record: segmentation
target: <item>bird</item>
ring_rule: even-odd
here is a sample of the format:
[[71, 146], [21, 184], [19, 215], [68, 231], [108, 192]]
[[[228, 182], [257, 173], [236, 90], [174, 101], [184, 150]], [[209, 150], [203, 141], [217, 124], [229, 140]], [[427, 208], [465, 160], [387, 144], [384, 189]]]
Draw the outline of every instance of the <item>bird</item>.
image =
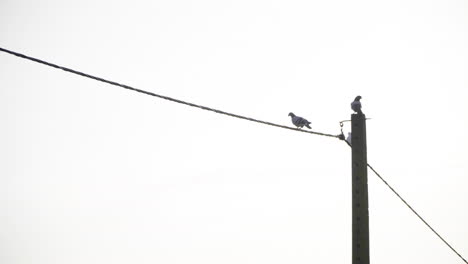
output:
[[290, 116], [291, 116], [292, 123], [297, 127], [299, 128], [303, 128], [303, 126], [305, 126], [310, 129], [311, 129], [310, 124], [312, 123], [310, 122], [304, 118], [295, 115], [291, 112], [287, 115]]
[[351, 138], [351, 132], [348, 132], [348, 137], [347, 135], [346, 141], [347, 141], [350, 146], [351, 144], [351, 140], [352, 136]]
[[361, 96], [357, 96], [351, 104], [351, 109], [355, 112], [359, 114], [362, 114], [361, 107], [362, 107], [361, 104], [360, 99], [362, 98]]

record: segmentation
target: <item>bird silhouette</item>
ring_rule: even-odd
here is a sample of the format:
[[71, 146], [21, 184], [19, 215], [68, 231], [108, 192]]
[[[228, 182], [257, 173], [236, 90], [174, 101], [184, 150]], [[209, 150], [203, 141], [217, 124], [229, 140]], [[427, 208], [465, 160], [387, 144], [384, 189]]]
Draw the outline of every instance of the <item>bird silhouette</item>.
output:
[[290, 116], [291, 116], [292, 123], [297, 127], [299, 128], [303, 128], [305, 126], [310, 129], [311, 129], [310, 124], [312, 123], [310, 122], [304, 118], [294, 115], [292, 112], [287, 115]]

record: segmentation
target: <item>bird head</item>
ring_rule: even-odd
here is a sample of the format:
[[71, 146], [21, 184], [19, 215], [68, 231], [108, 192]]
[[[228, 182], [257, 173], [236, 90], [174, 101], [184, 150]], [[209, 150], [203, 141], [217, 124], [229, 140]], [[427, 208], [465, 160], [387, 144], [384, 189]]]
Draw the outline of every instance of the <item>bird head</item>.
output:
[[291, 112], [287, 115], [292, 117], [296, 116]]
[[357, 96], [355, 99], [355, 101], [359, 101], [362, 97], [361, 96]]

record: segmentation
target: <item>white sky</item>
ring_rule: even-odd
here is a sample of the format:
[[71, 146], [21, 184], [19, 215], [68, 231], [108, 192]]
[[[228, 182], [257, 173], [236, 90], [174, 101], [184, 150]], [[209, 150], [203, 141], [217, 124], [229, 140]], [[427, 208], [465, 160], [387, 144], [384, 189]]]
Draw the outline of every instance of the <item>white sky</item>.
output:
[[[5, 264], [34, 263], [204, 263], [351, 263], [351, 151], [339, 140], [275, 128], [232, 118], [162, 100], [101, 83], [0, 53], [0, 262]], [[290, 126], [289, 111], [308, 118], [314, 130], [334, 134], [339, 133], [339, 121], [351, 118], [350, 102], [359, 94], [367, 117], [368, 160], [410, 203], [443, 236], [464, 256], [468, 258], [468, 159], [468, 93], [468, 7], [466, 1], [338, 1], [208, 1], [93, 1], [37, 1], [1, 0], [0, 5], [0, 46], [142, 89], [239, 114]], [[460, 259], [420, 222], [376, 176], [369, 172], [370, 254], [372, 263], [463, 263]]]

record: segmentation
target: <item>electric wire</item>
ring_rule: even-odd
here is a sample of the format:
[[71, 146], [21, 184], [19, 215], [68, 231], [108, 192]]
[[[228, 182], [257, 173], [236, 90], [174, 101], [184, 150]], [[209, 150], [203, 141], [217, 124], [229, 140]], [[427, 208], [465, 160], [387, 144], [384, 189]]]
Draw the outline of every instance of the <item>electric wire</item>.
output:
[[25, 59], [49, 66], [55, 68], [78, 75], [88, 78], [96, 80], [102, 82], [115, 86], [152, 96], [177, 103], [199, 108], [205, 110], [229, 116], [254, 122], [272, 126], [296, 131], [306, 133], [329, 137], [333, 137], [341, 139], [340, 135], [335, 135], [324, 133], [318, 132], [299, 129], [278, 124], [270, 122], [260, 120], [240, 115], [227, 112], [209, 107], [188, 102], [170, 97], [154, 93], [112, 81], [108, 80], [75, 70], [32, 57], [0, 47], [0, 51]]
[[385, 181], [381, 175], [369, 164], [366, 165], [382, 180], [382, 181], [408, 208], [425, 224], [428, 228], [444, 242], [448, 247], [466, 263], [468, 264], [467, 260], [459, 253], [435, 230], [434, 229], [430, 224], [414, 210], [399, 194], [396, 190], [389, 185], [387, 181]]
[[[410, 209], [427, 227], [440, 239], [460, 258], [466, 263], [468, 264], [467, 260], [448, 243], [431, 225], [414, 209], [385, 179], [368, 163], [367, 162], [367, 167], [369, 167], [375, 174], [392, 192]], [[345, 141], [348, 145], [348, 146], [352, 147], [352, 146], [349, 142], [345, 140]]]
[[[302, 130], [295, 128], [277, 124], [256, 119], [236, 114], [229, 113], [224, 111], [200, 105], [184, 101], [170, 97], [150, 92], [123, 84], [108, 80], [65, 67], [32, 57], [0, 47], [0, 51], [25, 59], [39, 63], [68, 72], [115, 86], [152, 96], [177, 103], [199, 108], [205, 110], [229, 116], [254, 122], [277, 127], [291, 130], [323, 136], [339, 138], [345, 142], [351, 147], [351, 144], [345, 140], [343, 134], [335, 135], [312, 131]], [[467, 260], [450, 245], [424, 218], [419, 215], [383, 177], [369, 164], [367, 165], [378, 177], [411, 211], [440, 239], [457, 255], [466, 263], [468, 264]]]

